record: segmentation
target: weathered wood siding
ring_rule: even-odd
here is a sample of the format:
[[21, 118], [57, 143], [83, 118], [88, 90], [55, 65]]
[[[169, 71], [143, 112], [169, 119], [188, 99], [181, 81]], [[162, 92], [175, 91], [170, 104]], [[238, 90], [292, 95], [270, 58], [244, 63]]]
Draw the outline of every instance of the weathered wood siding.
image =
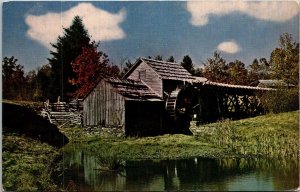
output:
[[101, 81], [94, 89], [85, 99], [83, 103], [84, 118], [83, 119], [84, 126], [96, 126], [100, 125], [106, 127], [116, 127], [125, 128], [125, 101], [124, 97], [116, 92], [110, 84], [105, 81]]
[[143, 81], [155, 92], [161, 97], [163, 96], [163, 93], [162, 80], [156, 72], [148, 65], [143, 62], [128, 76], [129, 79], [138, 80], [139, 80], [139, 72], [142, 71], [146, 71], [146, 77]]

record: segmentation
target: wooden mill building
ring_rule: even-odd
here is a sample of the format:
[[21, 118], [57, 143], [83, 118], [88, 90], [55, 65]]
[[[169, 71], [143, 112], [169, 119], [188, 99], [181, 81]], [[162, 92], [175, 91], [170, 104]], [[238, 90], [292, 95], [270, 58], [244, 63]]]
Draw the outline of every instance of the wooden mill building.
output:
[[171, 131], [166, 128], [177, 129], [181, 133], [189, 133], [189, 124], [191, 120], [203, 123], [214, 121], [220, 118], [229, 118], [261, 114], [261, 107], [257, 95], [262, 92], [271, 90], [273, 89], [216, 83], [208, 81], [206, 78], [193, 76], [185, 69], [180, 64], [143, 58], [139, 58], [130, 70], [126, 73], [122, 79], [115, 78], [103, 79], [87, 94], [83, 101], [83, 120], [84, 126], [111, 127], [123, 130], [126, 136], [132, 136], [155, 135]]
[[179, 86], [184, 84], [186, 82], [191, 81], [195, 79], [195, 77], [191, 75], [188, 71], [179, 64], [170, 62], [160, 61], [150, 59], [140, 58], [129, 71], [125, 74], [124, 78], [132, 79], [137, 80], [141, 80], [150, 87], [151, 87], [154, 92], [162, 98], [163, 98], [164, 94], [169, 92], [175, 89]]
[[97, 84], [85, 97], [83, 100], [83, 122], [84, 126], [116, 127], [124, 130], [126, 135], [155, 135], [164, 132], [166, 115], [165, 107], [164, 94], [174, 89], [179, 85], [183, 85], [185, 81], [194, 79], [194, 77], [185, 69], [179, 64], [142, 58], [141, 57], [125, 75], [123, 79], [114, 78], [104, 79]]
[[83, 101], [83, 120], [84, 126], [115, 128], [122, 129], [126, 135], [150, 135], [153, 130], [160, 133], [162, 126], [162, 116], [159, 111], [163, 112], [164, 104], [162, 99], [146, 85], [141, 81], [137, 81], [128, 79], [110, 78], [108, 79], [104, 79], [97, 84], [86, 96]]

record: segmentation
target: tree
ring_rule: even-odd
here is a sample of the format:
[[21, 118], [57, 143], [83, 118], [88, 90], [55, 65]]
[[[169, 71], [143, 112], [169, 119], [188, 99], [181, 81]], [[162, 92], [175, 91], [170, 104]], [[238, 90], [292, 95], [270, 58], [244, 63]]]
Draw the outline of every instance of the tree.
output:
[[203, 76], [209, 80], [211, 81], [223, 83], [228, 83], [228, 65], [227, 65], [225, 60], [221, 57], [219, 52], [215, 51], [213, 56], [212, 58], [208, 58], [206, 62], [204, 64]]
[[162, 61], [163, 61], [163, 57], [161, 55], [157, 55], [155, 58], [155, 60]]
[[24, 99], [24, 95], [26, 84], [26, 80], [24, 76], [23, 66], [17, 63], [18, 60], [13, 57], [15, 56], [13, 56], [9, 58], [5, 56], [2, 62], [2, 68], [3, 94], [3, 98], [6, 99], [17, 99], [19, 100]]
[[194, 76], [203, 77], [203, 68], [198, 67], [198, 68], [195, 69], [193, 73]]
[[78, 89], [73, 93], [73, 96], [80, 98], [84, 97], [95, 85], [98, 81], [104, 78], [109, 77], [118, 76], [119, 72], [119, 68], [115, 65], [110, 66], [108, 56], [104, 53], [100, 51], [97, 51], [97, 44], [92, 47], [84, 47], [82, 52], [72, 63], [72, 67], [74, 71], [76, 77], [69, 81]]
[[125, 63], [125, 65], [123, 69], [122, 70], [121, 74], [119, 75], [124, 76], [125, 75], [134, 64], [135, 63], [133, 63], [129, 60], [128, 59]]
[[279, 47], [272, 51], [270, 58], [270, 64], [271, 76], [273, 79], [277, 79], [284, 80], [286, 83], [291, 84], [298, 85], [299, 83], [299, 43], [296, 43], [293, 39], [291, 35], [287, 33], [285, 33], [280, 36], [279, 41]]
[[246, 85], [248, 84], [247, 77], [247, 70], [244, 63], [238, 60], [233, 61], [235, 62], [230, 62], [228, 65], [228, 76], [227, 83], [231, 84], [242, 85]]
[[39, 92], [36, 92], [36, 95], [34, 95], [34, 98], [36, 98], [39, 100], [45, 100], [49, 98], [51, 93], [50, 90], [51, 74], [51, 66], [48, 64], [47, 64], [37, 69], [37, 73], [36, 77], [37, 87]]
[[175, 58], [172, 56], [171, 56], [167, 59], [167, 63], [168, 62], [176, 63]]
[[194, 73], [194, 65], [192, 61], [192, 60], [189, 55], [185, 55], [187, 56], [184, 56], [182, 61], [181, 64], [186, 70], [192, 74]]
[[32, 70], [28, 72], [25, 77], [26, 81], [26, 85], [25, 96], [26, 100], [38, 100], [38, 97], [36, 96], [40, 95], [40, 91], [38, 87], [37, 81], [37, 75], [36, 70]]
[[249, 85], [253, 86], [257, 86], [259, 82], [258, 81], [258, 80], [263, 79], [268, 79], [270, 78], [269, 69], [269, 65], [268, 61], [264, 58], [259, 58], [261, 59], [254, 59], [251, 65], [248, 66], [248, 79]]
[[93, 43], [90, 41], [90, 37], [82, 22], [82, 19], [77, 15], [73, 20], [71, 26], [68, 28], [64, 28], [64, 32], [63, 36], [59, 36], [55, 44], [51, 44], [55, 51], [49, 51], [53, 58], [48, 58], [51, 69], [51, 86], [50, 84], [51, 92], [51, 97], [55, 98], [60, 95], [63, 101], [67, 97], [69, 97], [71, 93], [75, 91], [72, 85], [69, 80], [75, 77], [71, 64], [75, 59], [82, 51], [82, 47], [93, 47]]

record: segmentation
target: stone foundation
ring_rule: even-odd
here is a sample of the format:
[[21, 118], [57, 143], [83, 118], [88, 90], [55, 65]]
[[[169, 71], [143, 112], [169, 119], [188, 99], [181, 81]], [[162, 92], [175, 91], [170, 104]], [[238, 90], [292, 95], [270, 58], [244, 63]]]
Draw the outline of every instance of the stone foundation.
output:
[[84, 127], [85, 130], [90, 134], [94, 135], [98, 135], [102, 137], [125, 137], [125, 129], [123, 128], [117, 128], [113, 127], [109, 128], [105, 127]]

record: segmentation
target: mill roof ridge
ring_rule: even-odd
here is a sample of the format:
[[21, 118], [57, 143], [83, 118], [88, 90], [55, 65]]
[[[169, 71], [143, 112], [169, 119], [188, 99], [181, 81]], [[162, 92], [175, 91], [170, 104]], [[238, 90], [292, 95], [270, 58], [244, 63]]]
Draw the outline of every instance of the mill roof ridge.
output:
[[159, 101], [161, 100], [159, 96], [154, 92], [145, 84], [141, 81], [129, 79], [116, 78], [112, 77], [114, 78], [108, 78], [104, 80], [111, 84], [114, 89], [120, 94], [124, 96], [126, 98], [136, 100], [152, 100]]
[[137, 100], [158, 101], [162, 101], [159, 96], [144, 83], [141, 81], [137, 80], [127, 79], [115, 77], [108, 77], [110, 78], [105, 78], [98, 81], [94, 86], [83, 98], [84, 101], [88, 96], [95, 88], [100, 82], [104, 81], [110, 84], [116, 91], [127, 99], [132, 100]]
[[159, 75], [164, 79], [177, 80], [183, 80], [194, 79], [194, 78], [184, 67], [177, 63], [156, 60], [144, 58], [140, 58], [141, 61], [147, 64]]
[[142, 57], [141, 59], [143, 60], [147, 60], [159, 63], [169, 64], [176, 65], [181, 65], [179, 63], [173, 62], [164, 61], [160, 60], [156, 60]]

